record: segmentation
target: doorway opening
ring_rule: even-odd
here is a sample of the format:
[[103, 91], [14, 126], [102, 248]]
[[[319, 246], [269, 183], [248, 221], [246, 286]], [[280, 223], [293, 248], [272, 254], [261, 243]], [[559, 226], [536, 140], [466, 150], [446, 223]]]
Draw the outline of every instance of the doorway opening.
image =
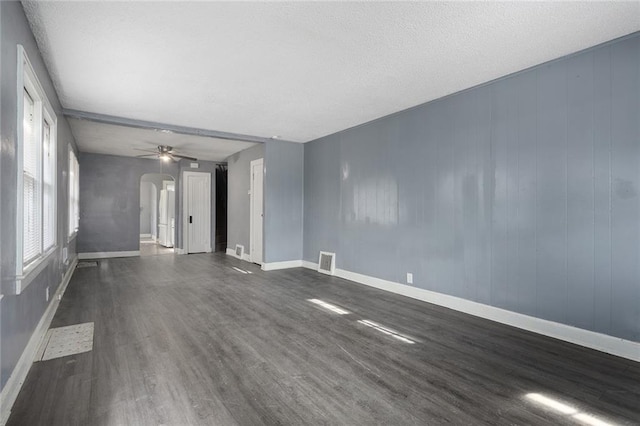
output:
[[228, 168], [226, 164], [218, 164], [216, 168], [215, 191], [215, 224], [215, 251], [225, 252], [227, 245], [227, 203]]
[[153, 173], [149, 173], [141, 176], [140, 187], [140, 255], [145, 256], [169, 254], [174, 253], [176, 234], [175, 220], [176, 216], [176, 191], [174, 178], [170, 175]]

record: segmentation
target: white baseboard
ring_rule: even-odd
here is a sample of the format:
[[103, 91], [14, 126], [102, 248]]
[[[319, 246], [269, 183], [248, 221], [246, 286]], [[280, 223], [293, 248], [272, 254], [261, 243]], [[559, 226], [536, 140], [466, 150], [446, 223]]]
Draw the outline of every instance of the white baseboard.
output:
[[140, 256], [140, 250], [136, 251], [128, 251], [106, 252], [99, 252], [79, 253], [78, 256], [79, 260], [90, 259], [116, 258], [121, 257], [131, 257]]
[[285, 269], [301, 267], [303, 266], [303, 260], [293, 260], [291, 261], [284, 261], [267, 263], [263, 263], [261, 269], [265, 271], [269, 271]]
[[251, 262], [250, 255], [246, 253], [243, 253], [242, 257], [240, 257], [236, 256], [235, 251], [235, 250], [231, 248], [227, 248], [225, 252], [226, 254], [235, 258], [249, 262]]
[[304, 260], [302, 262], [302, 267], [309, 269], [312, 269], [317, 271], [319, 265], [316, 263]]
[[150, 238], [153, 236], [149, 233], [144, 233], [146, 234], [140, 234], [140, 238]]
[[[559, 323], [518, 313], [468, 300], [373, 277], [336, 268], [335, 276], [366, 285], [448, 308], [465, 313], [511, 326], [607, 353], [640, 362], [640, 343], [627, 340]], [[304, 260], [301, 265], [306, 268], [317, 270], [318, 264]]]
[[16, 398], [33, 363], [37, 352], [56, 312], [60, 302], [61, 297], [64, 293], [70, 281], [78, 261], [77, 255], [71, 262], [56, 292], [53, 296], [48, 306], [35, 329], [5, 386], [0, 394], [0, 425], [4, 425], [7, 421]]

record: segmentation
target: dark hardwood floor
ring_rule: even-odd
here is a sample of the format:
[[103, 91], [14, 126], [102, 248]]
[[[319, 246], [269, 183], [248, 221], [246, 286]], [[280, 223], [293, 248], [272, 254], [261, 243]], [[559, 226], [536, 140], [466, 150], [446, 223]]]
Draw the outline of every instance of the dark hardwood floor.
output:
[[[611, 424], [640, 424], [640, 364], [304, 269], [264, 272], [257, 267], [221, 254], [206, 254], [101, 260], [98, 267], [76, 270], [51, 327], [95, 322], [94, 351], [34, 364], [13, 409], [8, 425], [243, 425], [266, 424], [298, 425], [313, 424], [348, 425], [467, 425], [524, 424], [585, 425], [585, 413]], [[535, 392], [572, 407], [566, 415], [524, 397]], [[370, 320], [403, 334], [417, 342], [412, 345], [357, 321]], [[351, 312], [341, 316], [307, 301], [315, 297]], [[252, 275], [238, 272], [233, 266], [252, 271]]]

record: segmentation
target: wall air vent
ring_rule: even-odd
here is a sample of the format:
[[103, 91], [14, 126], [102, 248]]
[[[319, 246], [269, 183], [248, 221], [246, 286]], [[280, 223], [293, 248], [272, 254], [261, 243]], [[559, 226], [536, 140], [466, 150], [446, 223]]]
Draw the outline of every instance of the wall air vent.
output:
[[235, 251], [235, 256], [240, 259], [242, 259], [244, 254], [244, 246], [239, 244], [236, 244]]
[[318, 272], [330, 275], [334, 275], [335, 271], [335, 253], [325, 252], [321, 251], [319, 257], [318, 268]]

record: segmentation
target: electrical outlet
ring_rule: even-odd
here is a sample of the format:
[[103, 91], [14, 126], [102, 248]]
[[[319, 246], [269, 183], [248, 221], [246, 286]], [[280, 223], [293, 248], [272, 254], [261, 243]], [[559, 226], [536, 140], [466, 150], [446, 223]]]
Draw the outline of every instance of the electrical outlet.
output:
[[407, 273], [407, 275], [406, 280], [408, 284], [413, 284], [413, 274], [411, 273]]
[[48, 285], [46, 288], [46, 300], [48, 303], [50, 296], [50, 288]]

